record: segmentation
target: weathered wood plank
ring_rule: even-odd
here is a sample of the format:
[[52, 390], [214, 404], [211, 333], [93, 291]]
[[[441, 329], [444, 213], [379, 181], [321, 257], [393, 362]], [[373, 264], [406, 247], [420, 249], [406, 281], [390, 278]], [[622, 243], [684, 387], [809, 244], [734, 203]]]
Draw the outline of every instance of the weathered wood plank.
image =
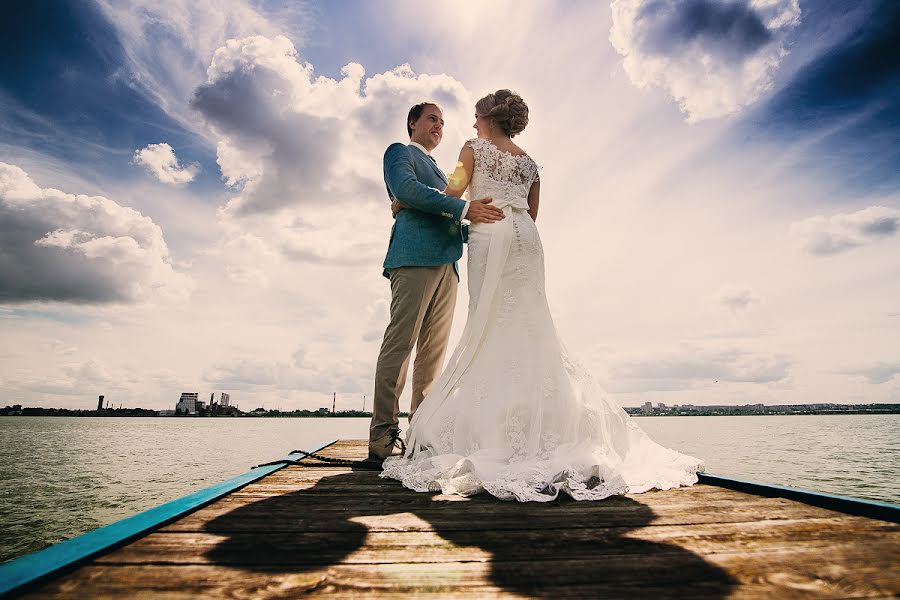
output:
[[679, 553], [683, 550], [699, 555], [766, 549], [829, 547], [851, 541], [856, 544], [873, 544], [900, 552], [900, 525], [844, 516], [836, 519], [813, 519], [685, 526], [561, 530], [552, 536], [533, 530], [429, 532], [361, 532], [356, 536], [341, 532], [317, 533], [234, 533], [227, 535], [200, 533], [156, 533], [98, 559], [99, 563], [227, 564], [242, 566], [250, 565], [479, 561], [504, 560], [545, 560], [549, 558], [592, 558], [601, 555]]
[[439, 502], [416, 504], [369, 499], [356, 505], [336, 504], [325, 506], [286, 496], [257, 502], [238, 502], [222, 501], [198, 511], [166, 527], [164, 531], [344, 531], [364, 527], [373, 530], [440, 529], [444, 530], [521, 529], [524, 523], [536, 530], [552, 530], [570, 528], [719, 523], [806, 518], [825, 518], [839, 516], [834, 512], [780, 499], [752, 499], [739, 503], [666, 505], [651, 507], [635, 503], [630, 505], [595, 503], [592, 507], [574, 503], [528, 504], [511, 503]]
[[[369, 471], [341, 471], [329, 469], [305, 469], [282, 474], [280, 471], [248, 486], [240, 491], [245, 491], [257, 489], [267, 493], [281, 489], [290, 490], [320, 488], [325, 490], [344, 491], [348, 492], [362, 486], [375, 486], [384, 491], [409, 492], [396, 480], [379, 478], [377, 473]], [[672, 498], [700, 498], [712, 497], [747, 498], [746, 493], [709, 485], [697, 484], [691, 487], [666, 490], [655, 490], [640, 494], [629, 494], [633, 498], [652, 497], [661, 499]]]
[[568, 560], [440, 563], [402, 563], [371, 565], [335, 565], [311, 569], [277, 567], [251, 569], [204, 565], [91, 565], [44, 587], [33, 597], [95, 597], [113, 595], [126, 583], [131, 593], [139, 595], [159, 594], [177, 596], [186, 592], [207, 597], [292, 597], [301, 593], [354, 594], [424, 594], [447, 595], [453, 593], [480, 595], [505, 592], [535, 596], [621, 597], [626, 588], [636, 598], [660, 597], [820, 598], [877, 597], [900, 594], [896, 564], [852, 544], [833, 548], [825, 562], [821, 548], [793, 550], [716, 554], [704, 559], [673, 560], [673, 555], [621, 556]]
[[[305, 483], [297, 486], [253, 487], [249, 486], [228, 496], [222, 501], [251, 503], [269, 499], [327, 506], [347, 503], [364, 507], [369, 500], [391, 504], [404, 503], [411, 506], [429, 506], [438, 503], [456, 502], [474, 506], [490, 506], [494, 507], [515, 506], [518, 512], [524, 507], [517, 502], [503, 503], [483, 493], [469, 498], [442, 495], [435, 493], [416, 493], [395, 485], [372, 483], [362, 489], [342, 484], [351, 477], [335, 477], [308, 488]], [[528, 503], [523, 506], [540, 506], [542, 511], [589, 510], [600, 510], [634, 504], [646, 506], [681, 505], [704, 505], [715, 502], [736, 504], [749, 500], [770, 500], [766, 498], [726, 490], [702, 495], [686, 493], [680, 495], [676, 489], [663, 492], [652, 492], [644, 494], [611, 497], [601, 502], [577, 502], [563, 496], [551, 503]], [[786, 504], [799, 504], [794, 501], [778, 498], [771, 498]]]
[[[358, 504], [372, 498], [405, 502], [417, 505], [429, 505], [435, 502], [448, 502], [491, 503], [495, 501], [481, 495], [466, 499], [455, 496], [442, 496], [438, 493], [421, 493], [416, 495], [404, 488], [375, 483], [369, 484], [343, 485], [325, 482], [320, 483], [301, 483], [296, 485], [250, 486], [229, 495], [228, 501], [250, 500], [257, 501], [278, 496], [296, 495], [303, 497], [297, 501], [320, 504], [347, 503]], [[705, 495], [673, 494], [665, 495], [661, 491], [651, 496], [646, 494], [625, 496], [633, 501], [646, 505], [693, 505], [704, 506], [710, 503], [735, 503], [747, 500], [747, 495], [728, 493], [714, 493]], [[604, 501], [605, 505], [618, 505], [616, 497]], [[555, 504], [569, 504], [575, 501], [559, 498]]]

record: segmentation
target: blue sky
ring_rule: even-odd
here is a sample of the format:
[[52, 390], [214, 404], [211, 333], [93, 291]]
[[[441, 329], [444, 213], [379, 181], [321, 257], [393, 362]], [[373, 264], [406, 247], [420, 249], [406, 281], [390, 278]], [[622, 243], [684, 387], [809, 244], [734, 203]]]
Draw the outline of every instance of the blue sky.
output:
[[[5, 338], [0, 383], [6, 403], [89, 407], [100, 392], [127, 405], [168, 408], [182, 391], [228, 391], [244, 407], [318, 407], [336, 391], [351, 408], [369, 390], [390, 294], [379, 268], [391, 226], [381, 183], [380, 158], [385, 145], [404, 138], [403, 118], [410, 104], [429, 97], [444, 103], [447, 132], [435, 155], [447, 170], [471, 130], [473, 101], [499, 87], [512, 87], [528, 101], [533, 117], [520, 142], [543, 167], [544, 197], [539, 225], [548, 255], [548, 293], [561, 335], [623, 405], [652, 401], [670, 404], [900, 401], [900, 52], [900, 7], [892, 1], [694, 0], [505, 3], [231, 2], [212, 8], [183, 0], [15, 3], [0, 26], [0, 330]], [[461, 330], [467, 298], [462, 285], [451, 344]]]

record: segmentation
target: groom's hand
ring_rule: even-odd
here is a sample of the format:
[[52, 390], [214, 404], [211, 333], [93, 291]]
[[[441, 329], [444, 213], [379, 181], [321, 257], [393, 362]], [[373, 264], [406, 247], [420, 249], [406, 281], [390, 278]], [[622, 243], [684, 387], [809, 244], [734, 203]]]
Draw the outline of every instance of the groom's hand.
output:
[[393, 218], [395, 218], [400, 211], [409, 207], [396, 199], [392, 199], [391, 205], [391, 209]]
[[488, 197], [472, 201], [466, 214], [465, 218], [473, 223], [494, 223], [506, 217], [501, 210], [493, 206], [489, 206], [493, 199]]

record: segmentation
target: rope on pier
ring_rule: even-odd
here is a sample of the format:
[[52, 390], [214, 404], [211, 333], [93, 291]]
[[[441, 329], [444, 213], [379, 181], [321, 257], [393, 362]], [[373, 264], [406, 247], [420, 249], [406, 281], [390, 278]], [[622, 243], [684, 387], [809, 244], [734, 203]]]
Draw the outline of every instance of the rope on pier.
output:
[[269, 462], [254, 466], [253, 469], [265, 466], [281, 464], [286, 464], [290, 465], [295, 464], [306, 458], [312, 458], [326, 464], [321, 465], [309, 464], [305, 466], [341, 465], [370, 470], [374, 470], [378, 471], [382, 470], [382, 461], [370, 459], [358, 460], [338, 459], [319, 455], [315, 452], [308, 452], [304, 450], [294, 450], [290, 454], [299, 454], [303, 455], [295, 459], [287, 458]]
[[[355, 468], [370, 470], [381, 471], [383, 467], [383, 459], [374, 458], [370, 455], [367, 459], [357, 460], [340, 459], [319, 455], [318, 451], [294, 450], [289, 453], [287, 458], [269, 462], [254, 466], [253, 469], [261, 467], [281, 464], [290, 465], [296, 464], [300, 461], [306, 458], [311, 458], [319, 461], [325, 464], [317, 465], [316, 463], [306, 464], [305, 466], [315, 466], [336, 465], [348, 466]], [[390, 441], [385, 446], [386, 449], [391, 448], [399, 444], [402, 455], [406, 453], [406, 445], [403, 440], [399, 437], [399, 431], [391, 435]], [[290, 458], [295, 454], [303, 455], [298, 458]]]

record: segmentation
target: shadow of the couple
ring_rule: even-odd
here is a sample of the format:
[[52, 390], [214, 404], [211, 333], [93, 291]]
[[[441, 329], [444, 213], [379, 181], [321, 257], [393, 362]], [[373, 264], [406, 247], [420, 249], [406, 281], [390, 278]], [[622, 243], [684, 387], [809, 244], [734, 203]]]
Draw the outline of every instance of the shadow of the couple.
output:
[[656, 518], [651, 508], [629, 497], [613, 497], [600, 502], [576, 502], [565, 497], [549, 503], [502, 502], [486, 494], [465, 498], [411, 492], [396, 482], [378, 479], [376, 472], [349, 472], [321, 477], [313, 486], [286, 494], [260, 497], [208, 522], [204, 529], [222, 539], [206, 553], [213, 562], [253, 571], [292, 573], [328, 572], [337, 590], [351, 578], [356, 592], [367, 588], [367, 580], [394, 591], [471, 591], [474, 595], [498, 588], [530, 597], [692, 597], [721, 598], [727, 596], [735, 582], [726, 572], [679, 546], [628, 537], [629, 532], [648, 525]]

